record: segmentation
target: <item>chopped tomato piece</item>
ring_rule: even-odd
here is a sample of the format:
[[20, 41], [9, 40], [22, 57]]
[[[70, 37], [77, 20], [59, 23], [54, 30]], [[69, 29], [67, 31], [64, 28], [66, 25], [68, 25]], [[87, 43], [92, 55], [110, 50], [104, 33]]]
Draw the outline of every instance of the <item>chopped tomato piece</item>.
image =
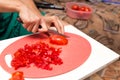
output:
[[30, 67], [30, 65], [31, 63], [35, 65], [36, 67], [48, 70], [52, 70], [52, 67], [49, 65], [53, 64], [57, 65], [58, 63], [58, 65], [62, 64], [62, 60], [59, 56], [59, 55], [61, 52], [61, 48], [57, 48], [50, 46], [47, 44], [43, 42], [39, 42], [39, 41], [34, 44], [30, 45], [27, 44], [23, 46], [25, 47], [23, 48], [21, 48], [17, 50], [14, 54], [14, 56], [11, 62], [11, 66], [15, 68], [15, 70], [22, 67]]
[[24, 80], [23, 72], [19, 71], [15, 71], [17, 72], [12, 73], [12, 77], [8, 80]]

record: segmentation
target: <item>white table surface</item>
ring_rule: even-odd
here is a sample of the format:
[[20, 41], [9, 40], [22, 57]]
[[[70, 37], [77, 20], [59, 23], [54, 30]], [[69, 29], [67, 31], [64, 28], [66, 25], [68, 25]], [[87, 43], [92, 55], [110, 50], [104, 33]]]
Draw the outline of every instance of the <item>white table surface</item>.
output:
[[[98, 71], [102, 69], [118, 59], [119, 59], [120, 56], [116, 53], [103, 45], [90, 37], [81, 31], [75, 28], [74, 26], [70, 25], [66, 25], [65, 28], [65, 32], [68, 32], [76, 34], [81, 36], [88, 40], [91, 45], [92, 49], [91, 54], [87, 60], [84, 62], [86, 63], [84, 63], [77, 68], [71, 71], [64, 74], [52, 77], [45, 78], [33, 79], [29, 78], [25, 78], [25, 80], [82, 80], [88, 77]], [[0, 41], [0, 53], [10, 44], [19, 39], [24, 37], [25, 36], [21, 36], [19, 37], [13, 38]], [[0, 80], [8, 80], [11, 76], [12, 75], [2, 69], [1, 65], [0, 67]], [[9, 58], [7, 58], [8, 60], [9, 62]]]

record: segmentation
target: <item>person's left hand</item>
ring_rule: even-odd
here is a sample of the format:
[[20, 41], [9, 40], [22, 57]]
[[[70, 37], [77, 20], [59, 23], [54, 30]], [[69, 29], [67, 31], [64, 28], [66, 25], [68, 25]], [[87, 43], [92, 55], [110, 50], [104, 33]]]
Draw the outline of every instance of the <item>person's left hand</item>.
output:
[[43, 32], [43, 31], [47, 31], [50, 27], [55, 27], [58, 32], [62, 34], [64, 34], [64, 27], [61, 20], [56, 16], [42, 16], [41, 19], [40, 24], [41, 28], [38, 28], [38, 31]]

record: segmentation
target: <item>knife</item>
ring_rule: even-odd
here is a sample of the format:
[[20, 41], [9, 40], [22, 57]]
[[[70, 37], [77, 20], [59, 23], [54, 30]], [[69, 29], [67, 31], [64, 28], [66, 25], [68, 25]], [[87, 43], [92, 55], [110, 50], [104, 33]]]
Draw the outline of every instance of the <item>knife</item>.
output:
[[58, 31], [49, 29], [47, 32], [42, 32], [45, 34], [49, 37], [53, 34], [59, 35], [65, 37], [65, 38], [69, 38], [70, 37], [64, 34], [59, 33]]
[[51, 9], [64, 10], [64, 7], [52, 4], [53, 3], [45, 2], [38, 2], [40, 3], [35, 3], [38, 8]]
[[[45, 34], [49, 37], [51, 36], [51, 32], [52, 33], [63, 36], [64, 37], [68, 38], [70, 36], [68, 36], [64, 34], [62, 34], [58, 32], [55, 30], [50, 29], [46, 32], [42, 32]], [[17, 18], [17, 21], [23, 24], [23, 21], [19, 18]], [[42, 27], [43, 26], [39, 26], [40, 30]]]

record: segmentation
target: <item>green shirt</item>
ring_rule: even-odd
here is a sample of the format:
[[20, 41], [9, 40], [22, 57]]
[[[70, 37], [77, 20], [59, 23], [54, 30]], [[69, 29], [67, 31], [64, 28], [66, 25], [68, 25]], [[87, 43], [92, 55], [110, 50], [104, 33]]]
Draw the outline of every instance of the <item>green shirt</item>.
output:
[[29, 32], [23, 27], [21, 23], [17, 21], [18, 15], [17, 13], [0, 13], [0, 40], [6, 39], [19, 36], [29, 34], [31, 34], [31, 32]]

